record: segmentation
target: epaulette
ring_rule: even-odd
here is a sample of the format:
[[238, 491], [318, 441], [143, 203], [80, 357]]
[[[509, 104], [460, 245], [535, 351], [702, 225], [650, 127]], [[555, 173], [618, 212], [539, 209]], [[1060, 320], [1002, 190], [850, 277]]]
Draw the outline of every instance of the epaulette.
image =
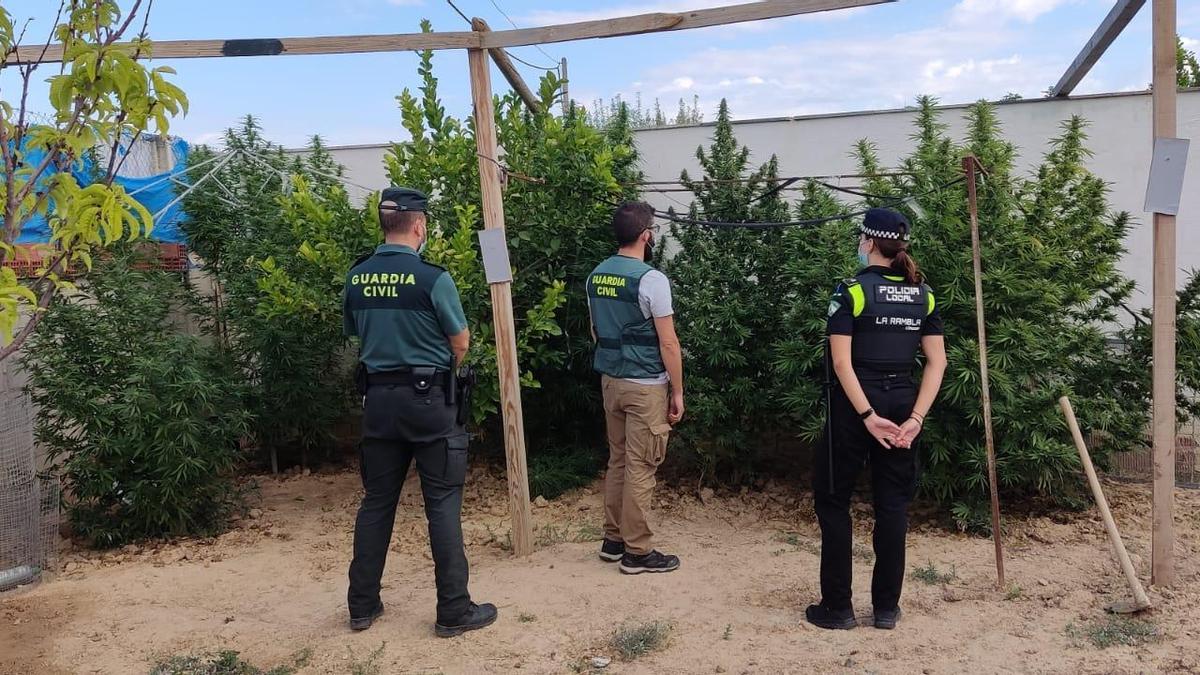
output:
[[374, 255], [374, 251], [370, 251], [359, 256], [355, 259], [351, 266], [351, 270], [361, 264], [372, 257]]
[[847, 287], [858, 285], [861, 283], [859, 279], [855, 277], [851, 277], [843, 279], [843, 283]]
[[443, 271], [448, 272], [448, 268], [444, 266], [421, 259], [423, 263], [429, 266], [431, 266]]

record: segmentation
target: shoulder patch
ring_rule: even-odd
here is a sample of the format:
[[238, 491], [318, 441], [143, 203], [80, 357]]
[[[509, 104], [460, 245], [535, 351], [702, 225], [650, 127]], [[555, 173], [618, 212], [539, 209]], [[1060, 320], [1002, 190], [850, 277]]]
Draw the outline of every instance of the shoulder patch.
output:
[[843, 279], [843, 284], [847, 287], [858, 285], [860, 284], [860, 280], [855, 277], [851, 277]]

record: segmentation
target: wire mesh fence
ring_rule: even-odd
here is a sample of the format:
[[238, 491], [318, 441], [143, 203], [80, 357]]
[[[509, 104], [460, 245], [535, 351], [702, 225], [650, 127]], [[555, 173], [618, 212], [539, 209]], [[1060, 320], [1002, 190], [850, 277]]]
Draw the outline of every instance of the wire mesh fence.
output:
[[[1175, 452], [1175, 474], [1177, 486], [1196, 489], [1200, 489], [1200, 464], [1197, 460], [1200, 453], [1200, 420], [1195, 418], [1179, 427], [1176, 437]], [[1154, 464], [1150, 438], [1147, 434], [1145, 447], [1133, 451], [1113, 453], [1110, 458], [1110, 465], [1107, 472], [1109, 476], [1120, 479], [1136, 481], [1149, 481], [1153, 480]], [[1091, 434], [1088, 440], [1090, 447], [1096, 447], [1103, 442], [1103, 438], [1096, 434]]]
[[50, 569], [54, 563], [58, 539], [58, 520], [60, 500], [58, 481], [42, 470], [41, 461], [34, 439], [32, 406], [10, 361], [0, 365], [0, 592], [37, 581], [44, 570]]

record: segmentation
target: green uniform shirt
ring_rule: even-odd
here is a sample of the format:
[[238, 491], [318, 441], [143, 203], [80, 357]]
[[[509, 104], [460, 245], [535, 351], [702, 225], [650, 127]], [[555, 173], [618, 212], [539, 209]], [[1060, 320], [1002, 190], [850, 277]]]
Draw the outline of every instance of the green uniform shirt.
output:
[[343, 304], [344, 333], [361, 338], [360, 359], [370, 372], [386, 372], [408, 367], [432, 366], [443, 369], [451, 368], [452, 355], [447, 337], [463, 332], [467, 325], [459, 294], [452, 278], [444, 268], [423, 261], [409, 246], [385, 244], [377, 248], [375, 254], [353, 267], [347, 275]]

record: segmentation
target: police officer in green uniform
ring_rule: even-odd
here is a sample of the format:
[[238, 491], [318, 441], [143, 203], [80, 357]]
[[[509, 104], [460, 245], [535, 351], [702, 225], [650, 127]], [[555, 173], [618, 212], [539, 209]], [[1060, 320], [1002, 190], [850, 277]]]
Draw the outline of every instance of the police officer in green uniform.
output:
[[[851, 601], [852, 569], [852, 533], [850, 497], [861, 469], [870, 464], [875, 522], [873, 545], [876, 558], [872, 580], [873, 622], [876, 628], [893, 629], [900, 618], [899, 601], [904, 577], [907, 510], [916, 488], [917, 460], [914, 444], [939, 389], [946, 365], [942, 321], [935, 298], [907, 249], [911, 227], [905, 217], [895, 210], [876, 208], [865, 214], [859, 244], [860, 273], [840, 284], [829, 307], [827, 367], [836, 373], [836, 382], [828, 383], [828, 410], [824, 443], [816, 451], [814, 465], [814, 499], [822, 536], [820, 572], [821, 602], [807, 607], [806, 620], [824, 629], [850, 629], [857, 625]], [[919, 390], [912, 375], [919, 350], [926, 357]]]
[[353, 558], [349, 571], [348, 603], [352, 630], [366, 630], [384, 610], [380, 596], [381, 579], [403, 482], [414, 458], [420, 478], [434, 564], [437, 593], [436, 635], [447, 638], [494, 623], [498, 612], [492, 604], [473, 604], [468, 591], [468, 572], [460, 521], [467, 462], [468, 436], [457, 412], [460, 401], [452, 372], [468, 351], [469, 334], [458, 291], [447, 270], [422, 260], [419, 253], [427, 240], [426, 196], [417, 190], [393, 187], [382, 192], [378, 218], [386, 240], [373, 254], [360, 259], [347, 274], [343, 309], [345, 334], [360, 338], [359, 390], [364, 396], [361, 453], [361, 472], [365, 493], [356, 519]]

